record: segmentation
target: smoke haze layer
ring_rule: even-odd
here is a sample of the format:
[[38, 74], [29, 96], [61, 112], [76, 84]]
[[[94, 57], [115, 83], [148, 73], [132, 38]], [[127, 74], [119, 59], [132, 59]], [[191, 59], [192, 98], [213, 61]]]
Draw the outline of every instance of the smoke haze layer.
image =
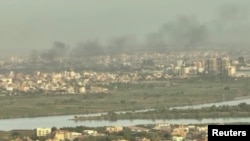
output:
[[[11, 1], [4, 0], [0, 2], [0, 15], [2, 18], [0, 25], [0, 52], [3, 54], [29, 54], [33, 50], [45, 56], [75, 55], [108, 54], [112, 54], [137, 50], [152, 50], [187, 49], [208, 48], [221, 46], [240, 47], [247, 47], [249, 43], [248, 39], [249, 33], [249, 2], [246, 0], [232, 1], [234, 0], [225, 0], [215, 1], [217, 0], [205, 1], [194, 0], [184, 1], [160, 0], [156, 2], [150, 1], [133, 1], [131, 0], [119, 2], [114, 0], [108, 0], [108, 2], [99, 2], [84, 0], [74, 1], [58, 0], [50, 1], [46, 0], [37, 2], [29, 0], [19, 1], [15, 0]], [[54, 42], [58, 42], [64, 43], [67, 49], [62, 48], [62, 52], [55, 48]]]

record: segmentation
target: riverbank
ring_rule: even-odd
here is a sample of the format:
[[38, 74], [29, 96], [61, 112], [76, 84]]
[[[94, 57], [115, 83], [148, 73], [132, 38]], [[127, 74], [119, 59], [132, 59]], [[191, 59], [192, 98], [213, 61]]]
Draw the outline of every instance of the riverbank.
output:
[[[114, 112], [114, 111], [105, 111], [97, 110], [99, 111], [87, 112], [80, 112], [82, 113], [74, 112], [68, 112], [70, 111], [60, 113], [52, 112], [54, 113], [42, 114], [38, 115], [34, 113], [32, 115], [22, 116], [3, 117], [3, 115], [0, 115], [0, 119], [8, 119], [25, 118], [31, 118], [44, 117], [48, 117], [65, 116], [70, 115], [79, 116], [83, 115], [88, 116], [98, 116], [106, 114], [109, 112]], [[175, 107], [169, 107], [169, 109], [200, 109], [206, 107], [210, 107], [214, 105], [217, 106], [229, 105], [230, 106], [237, 105], [241, 103], [245, 103], [250, 104], [250, 96], [249, 99], [247, 99], [248, 97], [243, 98], [243, 97], [239, 98], [234, 98], [238, 100], [234, 100], [219, 102], [215, 102], [205, 103], [189, 106], [191, 105], [186, 105]], [[153, 111], [156, 109], [151, 108], [149, 109], [139, 109], [129, 110], [125, 109], [124, 111], [115, 111], [116, 114], [123, 113], [132, 113]], [[165, 109], [163, 106], [161, 109]]]
[[231, 123], [247, 123], [250, 121], [250, 117], [246, 118], [207, 118], [196, 120], [198, 119], [171, 119], [157, 120], [159, 119], [153, 120], [143, 120], [139, 119], [131, 120], [119, 120], [115, 121], [101, 120], [93, 120], [77, 121], [69, 120], [75, 115], [69, 115], [67, 116], [62, 116], [46, 117], [30, 118], [8, 119], [6, 119], [0, 120], [0, 130], [5, 131], [13, 130], [18, 129], [34, 129], [44, 127], [59, 127], [57, 128], [66, 127], [75, 127], [79, 126], [94, 127], [116, 126], [133, 126], [137, 125], [154, 124], [166, 123], [173, 124], [181, 124], [185, 125], [190, 124], [209, 124], [224, 123], [222, 124]]
[[[59, 113], [54, 112], [46, 114], [42, 114], [38, 115], [34, 112], [32, 115], [22, 116], [16, 116], [8, 117], [1, 115], [0, 114], [0, 119], [8, 119], [25, 118], [29, 118], [46, 117], [65, 116], [70, 115], [79, 116], [83, 115], [88, 116], [93, 116], [93, 117], [107, 114], [109, 112], [114, 112], [118, 114], [123, 113], [123, 114], [128, 113], [136, 113], [152, 111], [156, 110], [152, 108], [151, 108], [149, 109], [137, 109], [131, 110], [125, 109], [122, 111], [107, 111], [101, 110], [89, 112], [74, 112], [70, 111]], [[205, 103], [194, 105], [186, 105], [175, 107], [169, 107], [167, 108], [161, 107], [161, 109], [199, 109], [207, 107], [216, 106], [221, 106], [226, 105], [233, 106], [242, 103], [250, 104], [250, 99], [250, 97], [241, 97], [239, 98], [234, 98], [237, 100], [233, 100], [218, 102], [213, 102]]]
[[71, 120], [79, 121], [84, 120], [107, 120], [112, 121], [128, 119], [130, 120], [139, 119], [149, 119], [153, 120], [158, 119], [184, 119], [182, 118], [189, 119], [193, 119], [214, 118], [218, 118], [218, 117], [222, 118], [226, 118], [230, 117], [234, 118], [239, 117], [250, 117], [250, 104], [242, 103], [240, 103], [240, 104], [232, 106], [225, 105], [216, 107], [215, 105], [214, 105], [210, 107], [204, 107], [200, 109], [168, 109], [164, 108], [152, 110], [145, 111], [143, 112], [123, 112], [119, 113], [115, 112], [110, 112], [106, 114], [103, 114], [95, 116], [76, 116], [72, 119]]
[[250, 96], [247, 84], [250, 80], [239, 81], [231, 80], [221, 80], [217, 81], [207, 80], [202, 80], [171, 80], [175, 85], [170, 86], [166, 85], [170, 81], [162, 81], [149, 83], [127, 84], [111, 84], [115, 86], [111, 93], [103, 94], [76, 94], [52, 95], [30, 94], [19, 96], [4, 96], [0, 97], [0, 118], [3, 119], [33, 117], [63, 115], [73, 115], [119, 111], [131, 111], [147, 109], [157, 109], [173, 107], [183, 107], [188, 105], [192, 107], [198, 104], [212, 103], [217, 102], [230, 101], [243, 96]]

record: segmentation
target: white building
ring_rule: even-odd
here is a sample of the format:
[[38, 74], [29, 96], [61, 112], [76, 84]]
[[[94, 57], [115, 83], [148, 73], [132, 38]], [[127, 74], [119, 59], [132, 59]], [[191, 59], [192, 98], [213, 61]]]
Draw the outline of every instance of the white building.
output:
[[80, 87], [79, 89], [79, 93], [86, 93], [86, 88], [84, 87]]
[[97, 131], [91, 130], [84, 130], [83, 133], [87, 135], [97, 135]]
[[234, 66], [229, 66], [228, 71], [228, 75], [230, 76], [234, 76], [236, 73], [236, 67]]
[[37, 128], [36, 130], [36, 134], [38, 137], [43, 136], [47, 136], [51, 134], [51, 128]]

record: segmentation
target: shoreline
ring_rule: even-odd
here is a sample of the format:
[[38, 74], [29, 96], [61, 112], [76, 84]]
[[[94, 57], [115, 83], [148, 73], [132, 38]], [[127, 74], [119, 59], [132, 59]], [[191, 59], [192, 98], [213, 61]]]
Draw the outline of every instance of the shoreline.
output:
[[[19, 116], [4, 118], [0, 117], [0, 120], [14, 119], [29, 118], [38, 118], [47, 117], [64, 116], [88, 116], [88, 117], [92, 115], [97, 115], [106, 114], [109, 112], [105, 111], [101, 112], [99, 110], [99, 112], [81, 113], [63, 113], [43, 115], [25, 116]], [[232, 100], [217, 102], [213, 102], [203, 103], [192, 105], [187, 105], [179, 106], [167, 107], [170, 109], [178, 109], [189, 110], [189, 108], [197, 109], [196, 108], [193, 107], [200, 106], [200, 108], [197, 108], [199, 109], [203, 108], [204, 105], [211, 105], [206, 107], [210, 107], [214, 105], [218, 105], [222, 106], [220, 104], [231, 102], [235, 102], [243, 100], [250, 100], [250, 96], [242, 96], [240, 97], [236, 97]], [[137, 112], [135, 113], [151, 111], [157, 110], [153, 108], [147, 108], [149, 109], [145, 109], [127, 110], [115, 111], [116, 114], [119, 114], [129, 112]], [[237, 104], [235, 105], [237, 105], [245, 102], [241, 102]], [[234, 105], [228, 105], [231, 106], [236, 106]]]

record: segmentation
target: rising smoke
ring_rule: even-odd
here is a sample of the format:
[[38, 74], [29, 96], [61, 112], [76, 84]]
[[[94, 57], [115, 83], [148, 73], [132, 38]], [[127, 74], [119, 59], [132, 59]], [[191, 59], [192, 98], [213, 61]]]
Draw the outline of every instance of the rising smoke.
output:
[[232, 48], [247, 47], [250, 43], [248, 37], [250, 36], [249, 15], [247, 10], [244, 6], [230, 5], [225, 5], [220, 9], [215, 16], [214, 20], [205, 23], [205, 22], [200, 21], [197, 17], [188, 15], [182, 15], [177, 18], [173, 21], [167, 23], [160, 27], [159, 30], [147, 35], [143, 43], [138, 44], [135, 38], [130, 36], [116, 37], [107, 42], [108, 43], [104, 45], [99, 42], [98, 39], [92, 40], [83, 41], [77, 44], [76, 46], [69, 49], [64, 42], [55, 42], [52, 48], [47, 51], [42, 53], [43, 58], [52, 59], [56, 57], [65, 56], [87, 57], [91, 56], [113, 54], [128, 53], [145, 50], [146, 51], [156, 51], [179, 50], [190, 50], [212, 48], [219, 48], [223, 47]]
[[41, 53], [40, 57], [47, 60], [54, 60], [59, 57], [63, 57], [67, 55], [68, 53], [69, 47], [64, 43], [59, 41], [55, 41], [57, 42], [54, 42], [53, 46], [49, 50], [45, 50], [47, 51]]
[[192, 17], [184, 16], [180, 16], [176, 21], [170, 22], [162, 26], [159, 31], [148, 36], [147, 41], [145, 46], [147, 46], [150, 48], [155, 46], [158, 49], [167, 48], [171, 48], [192, 49], [199, 47], [205, 44], [206, 44], [206, 40], [208, 37], [208, 30], [206, 25], [199, 22], [196, 18]]

